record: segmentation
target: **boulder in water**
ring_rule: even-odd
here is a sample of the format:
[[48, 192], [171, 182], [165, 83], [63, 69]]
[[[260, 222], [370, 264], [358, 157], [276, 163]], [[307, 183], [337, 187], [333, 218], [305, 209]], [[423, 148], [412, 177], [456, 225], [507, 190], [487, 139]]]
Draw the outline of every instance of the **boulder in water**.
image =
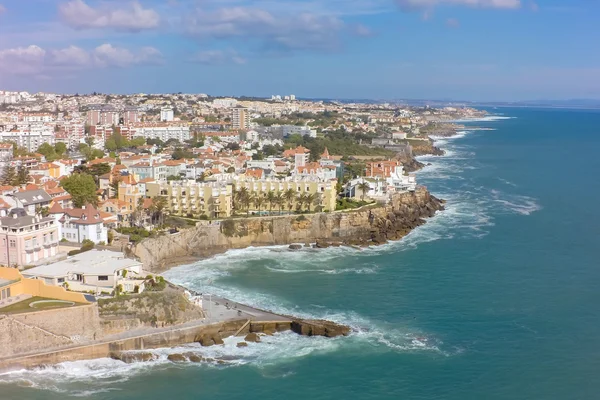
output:
[[260, 338], [259, 337], [256, 333], [253, 332], [246, 335], [247, 336], [243, 339], [247, 342], [252, 342], [256, 343], [260, 342]]

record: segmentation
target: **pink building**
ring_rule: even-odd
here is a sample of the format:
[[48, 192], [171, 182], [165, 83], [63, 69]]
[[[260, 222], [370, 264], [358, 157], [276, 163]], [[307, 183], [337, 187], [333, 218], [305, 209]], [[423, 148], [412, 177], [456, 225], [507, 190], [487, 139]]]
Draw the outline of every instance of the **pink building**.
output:
[[0, 264], [10, 266], [16, 265], [21, 266], [34, 264], [44, 259], [55, 256], [57, 252], [59, 242], [58, 228], [57, 223], [53, 217], [29, 216], [23, 208], [14, 208], [6, 217], [0, 218]]

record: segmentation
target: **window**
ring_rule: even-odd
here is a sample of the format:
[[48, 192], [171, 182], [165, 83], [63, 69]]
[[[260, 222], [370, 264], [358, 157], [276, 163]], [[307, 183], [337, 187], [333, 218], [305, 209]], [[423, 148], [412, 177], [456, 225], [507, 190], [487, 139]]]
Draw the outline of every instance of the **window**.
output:
[[65, 279], [63, 278], [59, 278], [58, 277], [57, 282], [60, 284], [65, 282]]
[[16, 241], [14, 240], [10, 240], [10, 247], [12, 248], [16, 247]]
[[108, 281], [108, 276], [98, 276], [98, 280], [101, 281]]

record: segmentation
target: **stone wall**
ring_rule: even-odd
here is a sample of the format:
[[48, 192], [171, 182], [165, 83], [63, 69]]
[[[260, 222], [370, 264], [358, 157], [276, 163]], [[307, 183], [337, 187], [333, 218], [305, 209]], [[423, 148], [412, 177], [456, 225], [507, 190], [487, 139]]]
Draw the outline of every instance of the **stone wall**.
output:
[[[225, 338], [234, 334], [248, 321], [241, 319], [209, 325], [177, 329], [120, 340], [67, 348], [61, 350], [49, 351], [29, 356], [13, 357], [2, 360], [3, 357], [8, 357], [14, 354], [44, 350], [45, 346], [34, 344], [35, 338], [31, 336], [22, 340], [23, 345], [27, 351], [15, 351], [11, 354], [0, 353], [0, 371], [6, 371], [64, 362], [109, 357], [113, 354], [124, 351], [161, 348], [196, 342], [203, 336], [210, 335], [218, 335]], [[4, 339], [6, 334], [4, 328], [9, 328], [10, 322], [6, 323], [0, 318], [0, 339]], [[11, 333], [24, 335], [28, 332], [17, 328]], [[69, 343], [58, 343], [45, 348], [55, 347], [59, 345], [64, 345]], [[43, 340], [48, 343], [48, 339]]]
[[193, 256], [206, 257], [232, 249], [245, 248], [251, 246], [284, 245], [284, 244], [321, 242], [321, 244], [334, 242], [355, 245], [365, 245], [380, 244], [388, 240], [397, 240], [416, 227], [424, 222], [423, 218], [433, 216], [437, 210], [443, 209], [442, 202], [429, 194], [425, 188], [419, 188], [416, 192], [398, 194], [389, 205], [356, 211], [283, 216], [245, 218], [225, 220], [217, 224], [203, 225], [184, 230], [174, 235], [166, 235], [142, 241], [131, 250], [144, 264], [144, 268], [149, 271], [159, 272], [173, 265], [178, 258]]
[[51, 348], [68, 345], [73, 343], [68, 337], [56, 335], [31, 325], [25, 324], [8, 315], [0, 316], [0, 343], [3, 343], [0, 347], [0, 358], [13, 356], [13, 355], [45, 350]]
[[25, 324], [36, 327], [60, 336], [68, 337], [75, 342], [86, 340], [92, 340], [97, 338], [98, 333], [100, 326], [100, 321], [97, 303], [83, 306], [17, 314], [12, 315], [12, 318]]

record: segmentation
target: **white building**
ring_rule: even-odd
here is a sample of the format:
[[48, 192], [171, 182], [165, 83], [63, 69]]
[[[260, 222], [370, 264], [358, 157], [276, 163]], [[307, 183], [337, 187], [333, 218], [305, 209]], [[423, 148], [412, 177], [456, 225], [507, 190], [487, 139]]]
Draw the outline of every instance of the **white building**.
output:
[[160, 120], [164, 122], [170, 122], [174, 120], [174, 115], [173, 108], [171, 107], [163, 107], [161, 110], [160, 116]]
[[52, 127], [41, 124], [36, 124], [34, 125], [22, 125], [13, 129], [0, 132], [0, 142], [6, 142], [11, 141], [17, 143], [18, 147], [23, 147], [30, 152], [35, 152], [41, 144], [46, 143], [54, 146], [55, 140], [55, 135]]
[[43, 280], [47, 285], [62, 286], [68, 285], [69, 290], [100, 293], [113, 293], [118, 286], [126, 293], [135, 292], [142, 292], [144, 288], [143, 267], [142, 263], [134, 259], [127, 258], [120, 252], [94, 250], [89, 251], [78, 254], [62, 261], [29, 269], [23, 272], [23, 277]]
[[104, 222], [100, 215], [98, 210], [89, 204], [82, 209], [64, 209], [57, 203], [49, 210], [49, 215], [55, 218], [59, 224], [59, 237], [71, 242], [81, 243], [87, 239], [97, 244], [101, 242], [108, 243], [107, 229], [104, 225]]
[[236, 99], [230, 98], [224, 98], [222, 99], [214, 99], [212, 103], [214, 107], [219, 108], [230, 108], [235, 107], [238, 105], [238, 101]]
[[154, 125], [137, 126], [135, 129], [135, 133], [133, 133], [133, 137], [142, 137], [146, 139], [159, 139], [165, 142], [172, 138], [182, 142], [190, 139], [190, 130], [189, 126], [181, 125], [159, 124], [152, 124]]
[[282, 125], [282, 132], [284, 137], [287, 137], [293, 134], [299, 134], [303, 136], [307, 136], [315, 138], [317, 137], [317, 131], [307, 126], [286, 125]]

